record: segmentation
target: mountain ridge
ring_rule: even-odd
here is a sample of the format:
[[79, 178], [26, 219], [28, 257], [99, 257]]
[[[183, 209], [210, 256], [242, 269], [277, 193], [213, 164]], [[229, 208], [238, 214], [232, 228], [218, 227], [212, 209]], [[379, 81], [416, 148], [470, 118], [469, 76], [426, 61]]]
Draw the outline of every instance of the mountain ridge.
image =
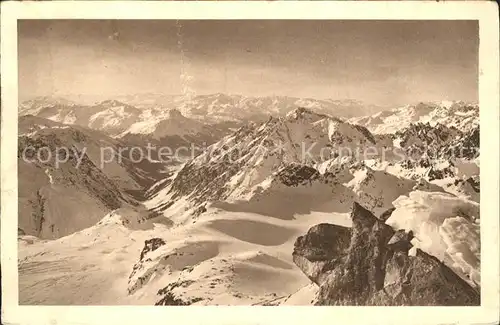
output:
[[[479, 190], [479, 126], [475, 108], [462, 103], [421, 104], [379, 114], [380, 123], [364, 123], [303, 105], [282, 114], [246, 119], [240, 123], [230, 122], [219, 128], [188, 116], [192, 112], [224, 118], [227, 106], [207, 105], [200, 108], [193, 103], [154, 115], [154, 110], [141, 110], [141, 121], [131, 119], [132, 124], [147, 121], [163, 130], [173, 120], [187, 118], [188, 124], [212, 134], [211, 142], [202, 152], [168, 164], [161, 164], [156, 176], [136, 164], [105, 170], [98, 168], [91, 153], [87, 158], [91, 177], [68, 165], [62, 174], [46, 166], [29, 166], [38, 177], [19, 176], [25, 184], [49, 186], [64, 180], [76, 187], [95, 181], [94, 194], [116, 186], [109, 194], [121, 194], [131, 202], [106, 209], [93, 209], [94, 201], [87, 203], [92, 221], [53, 241], [19, 233], [20, 303], [187, 305], [477, 305], [480, 286]], [[21, 139], [50, 139], [54, 145], [89, 146], [103, 139], [115, 146], [151, 141], [154, 137], [138, 134], [114, 138], [86, 126], [67, 125], [31, 116], [21, 118]], [[138, 198], [121, 189], [126, 185], [118, 182], [136, 174], [149, 177]], [[184, 127], [167, 129], [181, 144], [199, 140]], [[114, 114], [128, 113], [124, 101], [104, 103]], [[80, 219], [69, 205], [64, 220]], [[59, 191], [60, 200], [68, 199], [69, 191]], [[253, 116], [253, 108], [249, 104], [244, 116]], [[442, 293], [449, 289], [454, 294], [447, 300]], [[294, 248], [299, 241], [306, 245], [294, 253]], [[210, 105], [225, 95], [207, 99]], [[42, 191], [40, 201], [51, 199]], [[112, 174], [122, 167], [125, 174]], [[58, 109], [48, 109], [51, 117]], [[77, 287], [79, 295], [72, 294]]]

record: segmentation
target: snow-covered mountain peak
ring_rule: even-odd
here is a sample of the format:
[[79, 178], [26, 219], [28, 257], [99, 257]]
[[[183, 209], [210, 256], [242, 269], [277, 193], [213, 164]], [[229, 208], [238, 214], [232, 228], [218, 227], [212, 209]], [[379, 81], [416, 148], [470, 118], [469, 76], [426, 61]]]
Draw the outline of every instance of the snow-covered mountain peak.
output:
[[124, 106], [125, 104], [117, 100], [105, 100], [101, 102], [97, 105], [101, 105], [111, 107], [120, 106]]
[[96, 104], [95, 106], [111, 109], [116, 108], [122, 108], [128, 111], [138, 112], [142, 111], [133, 106], [122, 102], [117, 100], [111, 99], [113, 100], [106, 100]]
[[316, 112], [312, 109], [307, 108], [303, 107], [299, 107], [287, 113], [285, 117], [287, 121], [295, 121], [300, 120], [310, 122], [316, 122], [323, 119], [332, 119], [334, 118], [328, 115]]
[[172, 181], [152, 199], [152, 206], [161, 209], [165, 206], [170, 206], [169, 200], [177, 201], [183, 199], [199, 204], [212, 201], [249, 199], [272, 184], [276, 184], [274, 179], [290, 178], [302, 178], [303, 173], [309, 181], [313, 180], [308, 176], [315, 175], [319, 178], [319, 172], [311, 167], [332, 157], [331, 151], [345, 147], [351, 148], [350, 152], [354, 154], [356, 148], [377, 145], [377, 141], [365, 127], [346, 123], [333, 117], [304, 108], [298, 108], [284, 117], [270, 117], [267, 121], [260, 124], [249, 124], [240, 128], [235, 132], [209, 147], [206, 151], [185, 164], [174, 177]]
[[378, 134], [386, 134], [396, 132], [408, 127], [412, 124], [421, 123], [430, 123], [431, 127], [440, 124], [450, 127], [455, 127], [461, 130], [469, 130], [479, 125], [479, 109], [478, 105], [461, 101], [445, 101], [443, 102], [422, 102], [412, 105], [408, 105], [398, 108], [386, 111], [379, 112], [368, 116], [351, 118], [349, 122], [365, 126], [373, 133]]

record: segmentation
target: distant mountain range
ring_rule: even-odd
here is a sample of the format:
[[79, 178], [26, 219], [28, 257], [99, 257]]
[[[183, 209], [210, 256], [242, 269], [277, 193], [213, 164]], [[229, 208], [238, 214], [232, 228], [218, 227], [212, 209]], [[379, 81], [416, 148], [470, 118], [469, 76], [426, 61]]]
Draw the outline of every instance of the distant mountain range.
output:
[[439, 102], [423, 102], [413, 105], [409, 105], [389, 110], [379, 112], [372, 115], [350, 118], [350, 122], [362, 125], [368, 128], [371, 132], [379, 134], [384, 133], [393, 133], [397, 131], [408, 127], [413, 123], [428, 123], [432, 126], [439, 124], [457, 128], [463, 131], [479, 126], [479, 107], [476, 103], [472, 103], [461, 101], [443, 101]]
[[190, 98], [181, 96], [146, 94], [121, 96], [117, 99], [107, 100], [91, 105], [82, 105], [63, 98], [40, 97], [20, 103], [19, 115], [33, 115], [66, 124], [72, 124], [102, 131], [114, 138], [123, 138], [130, 142], [141, 143], [148, 142], [178, 146], [191, 143], [208, 145], [249, 122], [263, 122], [270, 116], [284, 116], [291, 111], [300, 107], [309, 109], [317, 113], [331, 115], [366, 127], [374, 133], [391, 133], [412, 123], [420, 122], [425, 123], [430, 121], [447, 125], [453, 125], [459, 128], [477, 121], [478, 113], [477, 105], [460, 102], [423, 103], [387, 110], [380, 106], [368, 105], [356, 100], [327, 100], [303, 99], [282, 96], [260, 97], [249, 97], [221, 94], [201, 95]]
[[[299, 107], [309, 108], [318, 112], [346, 118], [372, 114], [380, 111], [384, 108], [373, 105], [369, 105], [355, 100], [321, 100], [280, 96], [258, 97], [247, 97], [239, 95], [211, 94], [191, 97], [168, 95], [141, 94], [137, 95], [124, 96], [100, 102], [93, 105], [81, 105], [62, 98], [40, 97], [20, 103], [20, 115], [30, 114], [55, 120], [62, 122], [78, 124], [100, 129], [109, 129], [108, 132], [127, 131], [133, 123], [129, 124], [134, 118], [136, 123], [160, 119], [166, 119], [169, 111], [176, 110], [184, 117], [211, 124], [226, 121], [236, 121], [259, 120], [270, 115], [277, 116], [282, 116]], [[132, 128], [131, 132], [147, 132], [139, 124]]]

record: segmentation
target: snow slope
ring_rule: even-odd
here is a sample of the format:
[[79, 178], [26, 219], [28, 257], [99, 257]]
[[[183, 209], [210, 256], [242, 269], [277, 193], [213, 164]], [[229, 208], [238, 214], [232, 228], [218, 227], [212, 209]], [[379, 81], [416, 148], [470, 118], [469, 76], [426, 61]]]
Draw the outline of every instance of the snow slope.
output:
[[[21, 304], [84, 304], [189, 305], [272, 305], [277, 304], [304, 305], [311, 304], [317, 290], [293, 263], [290, 252], [297, 237], [312, 226], [319, 223], [331, 223], [349, 227], [351, 223], [348, 213], [330, 213], [308, 212], [296, 213], [292, 219], [273, 218], [266, 214], [237, 211], [214, 205], [210, 207], [195, 220], [182, 226], [173, 228], [163, 217], [139, 223], [134, 211], [115, 211], [93, 227], [55, 241], [30, 243], [30, 238], [20, 241]], [[459, 273], [463, 270], [456, 267], [460, 264], [467, 273], [470, 265], [477, 266], [477, 238], [467, 234], [475, 234], [477, 229], [457, 232], [454, 223], [458, 218], [447, 218], [438, 231], [447, 245], [445, 249], [457, 264], [450, 263]], [[395, 202], [397, 209], [386, 223], [391, 223], [400, 215], [412, 213], [408, 206]], [[416, 238], [426, 238], [425, 231], [415, 231]], [[428, 215], [430, 210], [422, 209], [416, 214]], [[469, 255], [464, 255], [464, 248], [473, 250]], [[430, 198], [436, 193], [425, 193]], [[472, 246], [458, 245], [467, 242]], [[78, 288], [78, 294], [73, 293], [74, 288]]]
[[[184, 302], [196, 300], [195, 304], [243, 304], [261, 304], [293, 293], [308, 283], [299, 270], [293, 266], [290, 251], [296, 238], [303, 230], [320, 221], [328, 221], [349, 226], [348, 214], [336, 214], [324, 215], [304, 214], [292, 222], [250, 213], [233, 213], [214, 208], [209, 210], [197, 222], [184, 227], [171, 228], [163, 222], [149, 220], [140, 224], [123, 223], [122, 214], [128, 215], [128, 220], [137, 220], [134, 211], [117, 211], [108, 215], [100, 222], [92, 227], [53, 241], [33, 241], [29, 238], [19, 240], [20, 254], [20, 304], [81, 304], [85, 305], [114, 304], [158, 304], [171, 302], [171, 295]], [[141, 255], [145, 241], [158, 237], [167, 244]]]

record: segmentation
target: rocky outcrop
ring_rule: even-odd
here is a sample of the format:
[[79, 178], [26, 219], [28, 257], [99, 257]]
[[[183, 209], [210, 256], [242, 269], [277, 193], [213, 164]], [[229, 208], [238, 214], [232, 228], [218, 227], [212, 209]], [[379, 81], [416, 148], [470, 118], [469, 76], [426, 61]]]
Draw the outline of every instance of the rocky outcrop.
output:
[[145, 256], [154, 251], [155, 251], [166, 244], [164, 240], [160, 238], [153, 238], [145, 241], [144, 246], [140, 254], [139, 261], [134, 265], [128, 281], [128, 293], [129, 295], [134, 293], [141, 288], [148, 282], [155, 272], [162, 271], [165, 267], [164, 262], [169, 256], [161, 256], [154, 259], [154, 260]]
[[461, 136], [457, 138], [446, 146], [441, 147], [442, 156], [445, 158], [453, 158], [474, 159], [478, 157], [480, 153], [480, 128], [481, 127], [477, 126], [465, 132], [462, 132]]
[[392, 214], [395, 210], [395, 208], [393, 207], [389, 209], [382, 213], [379, 217], [379, 219], [385, 222]]
[[426, 123], [419, 123], [411, 124], [403, 130], [399, 131], [394, 134], [395, 137], [400, 139], [400, 145], [404, 148], [408, 148], [414, 145], [426, 147], [432, 146], [439, 147], [453, 140], [456, 136], [462, 134], [456, 127], [450, 127], [440, 124], [432, 125], [428, 122]]
[[315, 305], [325, 305], [418, 306], [455, 306], [480, 305], [480, 297], [479, 293], [436, 258], [417, 249], [410, 255], [412, 233], [396, 232], [389, 226], [355, 202], [351, 214], [353, 225], [351, 229], [322, 223], [310, 229], [306, 235], [297, 239], [293, 255], [294, 261], [309, 278], [319, 286]]
[[191, 280], [187, 280], [185, 281], [179, 281], [168, 284], [167, 286], [159, 290], [157, 294], [163, 297], [154, 304], [157, 306], [186, 306], [191, 305], [204, 299], [203, 298], [197, 297], [192, 298], [188, 299], [177, 297], [173, 292], [174, 289], [178, 287], [182, 287], [186, 288], [195, 282]]
[[163, 239], [159, 238], [153, 238], [145, 241], [145, 245], [140, 255], [140, 261], [142, 261], [145, 255], [149, 252], [154, 251], [160, 247], [164, 245], [165, 245], [165, 241]]
[[293, 261], [308, 277], [313, 282], [318, 283], [322, 282], [321, 276], [329, 270], [333, 269], [344, 255], [349, 246], [351, 235], [351, 229], [331, 224], [319, 224], [311, 228], [306, 235], [298, 238], [295, 244], [293, 255]]
[[318, 179], [322, 176], [316, 169], [305, 165], [291, 164], [282, 169], [277, 173], [277, 177], [284, 185], [289, 186], [293, 186], [295, 187], [301, 185], [309, 184], [313, 181]]
[[425, 165], [425, 158], [450, 160], [461, 159], [471, 160], [479, 157], [479, 125], [463, 129], [452, 126], [446, 126], [439, 123], [432, 125], [428, 122], [424, 124], [420, 123], [411, 124], [407, 127], [390, 135], [394, 141], [398, 141], [400, 146], [407, 157], [411, 157], [415, 160], [423, 160], [420, 164]]
[[475, 175], [470, 177], [465, 180], [473, 189], [475, 192], [479, 193], [480, 191], [480, 179], [479, 175]]

